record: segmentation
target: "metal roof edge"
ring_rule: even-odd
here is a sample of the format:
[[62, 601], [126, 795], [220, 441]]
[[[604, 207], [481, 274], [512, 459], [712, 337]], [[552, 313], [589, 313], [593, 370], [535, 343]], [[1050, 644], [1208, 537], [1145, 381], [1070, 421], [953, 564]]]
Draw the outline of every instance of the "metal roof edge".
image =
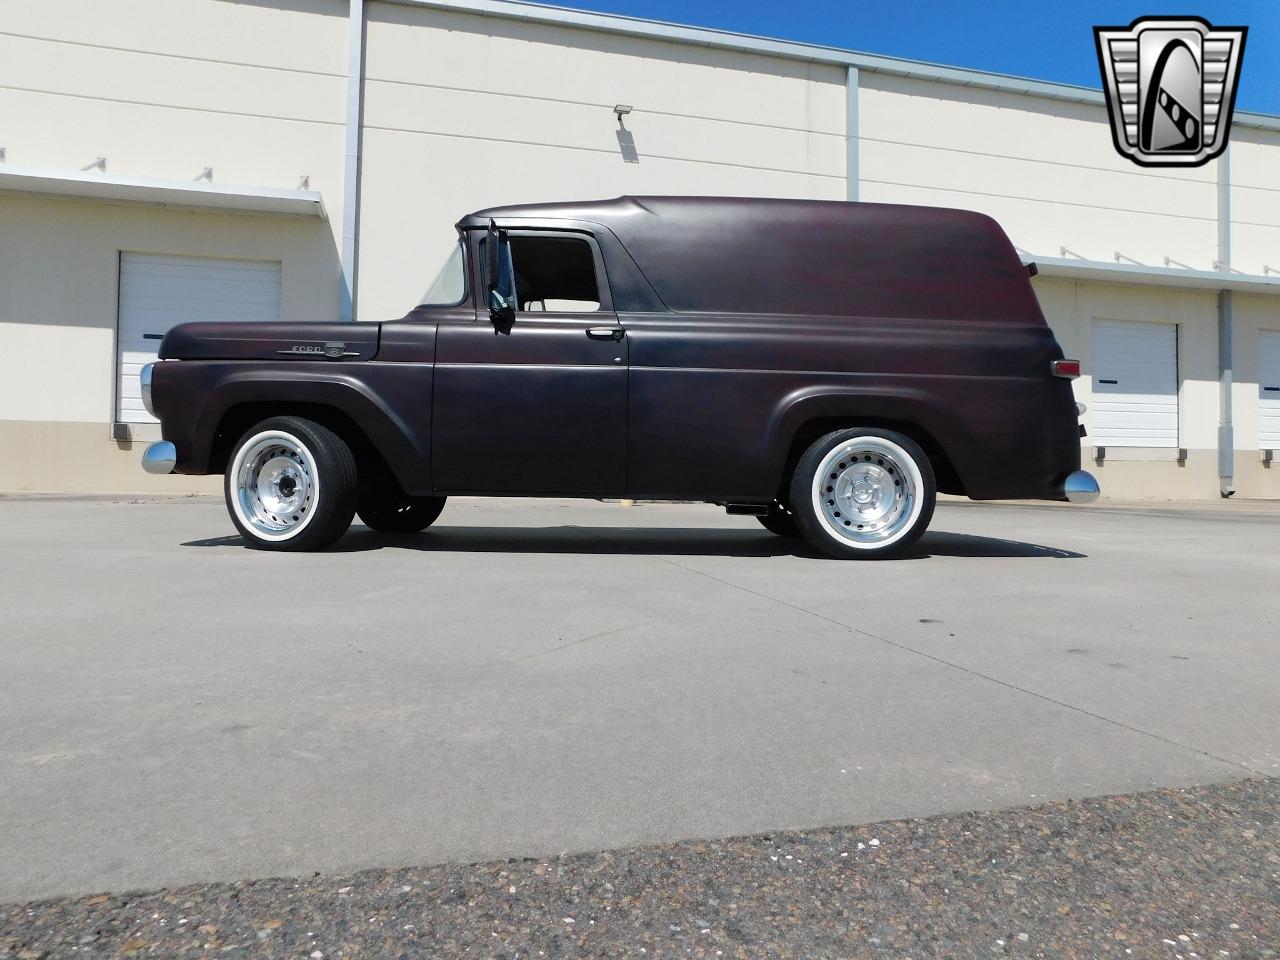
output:
[[21, 167], [0, 163], [0, 192], [145, 204], [238, 213], [260, 213], [327, 218], [321, 193], [309, 190], [287, 190], [268, 187], [130, 177], [100, 173]]
[[[1099, 106], [1106, 106], [1101, 89], [882, 55], [869, 54], [845, 49], [614, 14], [605, 14], [519, 0], [383, 0], [393, 4], [431, 8], [451, 12], [512, 19], [766, 55], [880, 73]], [[1280, 131], [1280, 116], [1236, 110], [1232, 122], [1237, 126]]]
[[1026, 255], [1023, 262], [1035, 262], [1040, 275], [1053, 278], [1078, 279], [1135, 284], [1142, 284], [1214, 290], [1231, 290], [1266, 295], [1280, 295], [1280, 278], [1261, 275], [1176, 268], [1168, 268], [1057, 257], [1041, 257]]

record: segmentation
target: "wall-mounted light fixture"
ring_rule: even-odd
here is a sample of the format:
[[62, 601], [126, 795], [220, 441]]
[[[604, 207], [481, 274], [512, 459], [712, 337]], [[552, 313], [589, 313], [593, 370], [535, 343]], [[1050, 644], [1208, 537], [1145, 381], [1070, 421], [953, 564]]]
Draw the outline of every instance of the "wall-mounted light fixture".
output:
[[93, 162], [81, 168], [81, 170], [85, 172], [96, 169], [105, 172], [107, 168], [107, 161], [105, 157], [97, 157]]
[[206, 180], [212, 182], [213, 178], [213, 172], [212, 167], [204, 167], [198, 176], [194, 178], [195, 181]]
[[1189, 269], [1196, 269], [1189, 265], [1170, 257], [1166, 256], [1163, 259], [1165, 267], [1168, 268], [1175, 265], [1180, 268]]
[[626, 128], [623, 118], [631, 113], [633, 109], [632, 105], [619, 104], [614, 106], [613, 111], [618, 121], [618, 128], [615, 132], [622, 158], [626, 163], [639, 163], [639, 156], [633, 133]]

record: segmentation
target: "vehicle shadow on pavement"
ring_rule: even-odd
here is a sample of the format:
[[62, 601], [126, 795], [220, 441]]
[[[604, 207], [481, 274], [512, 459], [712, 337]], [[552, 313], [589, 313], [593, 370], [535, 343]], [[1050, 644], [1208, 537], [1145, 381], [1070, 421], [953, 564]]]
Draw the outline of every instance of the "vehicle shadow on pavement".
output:
[[[391, 548], [435, 552], [538, 554], [641, 555], [751, 557], [793, 556], [826, 559], [801, 541], [785, 539], [763, 531], [688, 527], [665, 528], [643, 527], [593, 527], [569, 525], [549, 527], [494, 527], [441, 525], [417, 534], [382, 534], [357, 525], [325, 553], [361, 552]], [[1011, 540], [938, 531], [927, 533], [916, 546], [894, 560], [913, 560], [934, 557], [984, 558], [1039, 558], [1078, 559], [1087, 555], [1063, 549]], [[244, 542], [237, 534], [185, 542], [184, 547], [244, 547]]]
[[1085, 559], [1089, 555], [1066, 549], [999, 538], [937, 531], [927, 532], [907, 556], [944, 556], [970, 558], [1028, 558], [1035, 557], [1059, 559]]

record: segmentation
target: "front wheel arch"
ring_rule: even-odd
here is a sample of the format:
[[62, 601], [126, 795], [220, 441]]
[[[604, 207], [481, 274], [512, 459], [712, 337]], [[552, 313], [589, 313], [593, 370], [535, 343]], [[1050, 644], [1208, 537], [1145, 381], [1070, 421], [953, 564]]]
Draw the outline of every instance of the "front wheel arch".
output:
[[356, 460], [357, 470], [362, 480], [381, 482], [390, 478], [400, 484], [400, 479], [386, 459], [361, 426], [342, 410], [328, 404], [260, 401], [236, 404], [224, 411], [212, 436], [208, 469], [210, 473], [224, 473], [229, 464], [231, 453], [237, 441], [250, 426], [268, 418], [294, 416], [320, 424], [335, 433], [347, 444]]
[[[297, 415], [330, 425], [368, 462], [386, 464], [404, 489], [417, 494], [431, 493], [429, 410], [414, 410], [412, 420], [398, 415], [392, 398], [418, 385], [422, 372], [415, 364], [392, 364], [367, 377], [379, 383], [375, 385], [356, 378], [365, 373], [361, 364], [343, 364], [350, 372], [341, 375], [303, 369], [294, 370], [256, 369], [237, 363], [182, 361], [181, 365], [191, 364], [192, 395], [200, 385], [198, 406], [168, 427], [179, 453], [179, 472], [198, 474], [216, 473], [225, 468], [227, 450], [239, 435], [235, 428], [270, 416]], [[363, 456], [371, 451], [378, 453], [378, 460]], [[290, 368], [311, 366], [294, 362]]]

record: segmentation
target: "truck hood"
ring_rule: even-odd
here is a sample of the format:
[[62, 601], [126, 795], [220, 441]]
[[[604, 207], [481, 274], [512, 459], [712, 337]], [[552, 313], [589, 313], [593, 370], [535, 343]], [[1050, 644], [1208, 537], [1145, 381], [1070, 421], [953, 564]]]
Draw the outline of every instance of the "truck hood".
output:
[[296, 360], [367, 360], [373, 358], [378, 350], [380, 325], [375, 323], [336, 322], [332, 323], [260, 322], [198, 322], [177, 325], [162, 340], [159, 359]]

